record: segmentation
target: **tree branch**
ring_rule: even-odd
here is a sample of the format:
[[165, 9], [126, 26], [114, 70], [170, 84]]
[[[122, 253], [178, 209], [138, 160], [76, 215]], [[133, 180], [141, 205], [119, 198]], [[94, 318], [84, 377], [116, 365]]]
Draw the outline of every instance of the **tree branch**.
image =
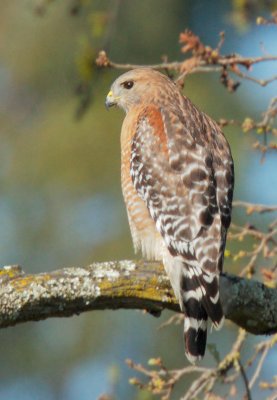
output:
[[[177, 79], [178, 82], [183, 80], [187, 74], [209, 72], [227, 71], [243, 79], [249, 80], [261, 86], [265, 86], [277, 80], [277, 74], [267, 79], [258, 79], [241, 71], [238, 66], [246, 68], [247, 70], [254, 65], [258, 63], [272, 61], [277, 61], [277, 56], [273, 55], [267, 55], [260, 57], [243, 57], [239, 55], [225, 56], [221, 55], [215, 51], [210, 57], [204, 50], [203, 54], [194, 54], [192, 57], [182, 61], [175, 61], [169, 62], [165, 61], [158, 63], [146, 65], [125, 63], [127, 64], [115, 62], [108, 58], [107, 53], [103, 50], [99, 52], [95, 62], [98, 67], [107, 67], [117, 69], [127, 70], [144, 67], [156, 69], [163, 69], [169, 71], [174, 71], [181, 74]], [[202, 48], [210, 52], [211, 48]]]
[[[139, 261], [116, 261], [112, 262], [95, 263], [83, 268], [78, 267], [66, 268], [49, 273], [33, 274], [25, 274], [19, 266], [12, 266], [4, 267], [0, 272], [0, 328], [16, 325], [21, 322], [42, 320], [51, 317], [66, 317], [86, 311], [104, 309], [143, 309], [158, 317], [163, 309], [179, 311], [179, 306], [174, 296], [163, 267], [160, 263]], [[256, 334], [268, 334], [277, 332], [277, 290], [267, 287], [259, 282], [223, 273], [220, 280], [221, 299], [226, 317], [249, 332]]]
[[[256, 57], [228, 56], [223, 56], [216, 58], [216, 64], [214, 59], [212, 64], [210, 64], [206, 61], [202, 60], [197, 64], [193, 70], [197, 70], [194, 72], [213, 71], [217, 71], [216, 66], [228, 66], [236, 64], [249, 67], [255, 64], [263, 62], [273, 61], [277, 61], [277, 56], [268, 56]], [[156, 69], [163, 69], [170, 70], [179, 71], [183, 68], [184, 61], [163, 62], [159, 63], [144, 65], [140, 64], [120, 63], [115, 62], [109, 59], [103, 49], [98, 55], [96, 62], [97, 66], [104, 67], [111, 67], [111, 68], [127, 70], [138, 68], [146, 67]], [[197, 68], [202, 67], [200, 70]]]
[[246, 213], [249, 215], [255, 212], [259, 213], [276, 212], [277, 210], [277, 205], [270, 205], [256, 204], [248, 202], [240, 201], [233, 201], [232, 205], [236, 207], [242, 207], [246, 208]]

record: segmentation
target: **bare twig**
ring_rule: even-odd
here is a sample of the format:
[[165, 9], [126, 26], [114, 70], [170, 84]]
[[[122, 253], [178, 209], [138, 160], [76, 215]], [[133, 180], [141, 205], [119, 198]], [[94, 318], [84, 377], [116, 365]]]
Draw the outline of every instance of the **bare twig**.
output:
[[139, 64], [119, 63], [110, 60], [105, 52], [101, 51], [98, 56], [96, 62], [97, 66], [102, 67], [111, 67], [111, 68], [127, 70], [144, 67], [147, 67], [155, 69], [161, 69], [169, 71], [174, 71], [180, 75], [176, 78], [178, 82], [182, 81], [187, 74], [209, 72], [217, 72], [222, 70], [222, 68], [230, 68], [228, 71], [238, 76], [243, 79], [251, 80], [253, 82], [262, 86], [265, 86], [277, 79], [277, 76], [273, 76], [267, 79], [257, 79], [242, 72], [238, 67], [234, 69], [234, 65], [238, 66], [239, 65], [249, 69], [252, 65], [263, 62], [273, 61], [277, 61], [277, 56], [266, 55], [261, 57], [243, 57], [238, 55], [232, 56], [222, 56], [217, 54], [211, 59], [200, 59], [195, 62], [192, 61], [196, 58], [194, 56], [188, 60], [192, 60], [191, 64], [186, 60], [187, 65], [190, 65], [189, 71], [184, 68], [184, 61], [164, 62], [154, 64], [144, 65]]
[[263, 345], [258, 346], [258, 352], [261, 352], [261, 356], [258, 363], [256, 368], [250, 381], [249, 384], [250, 389], [253, 387], [259, 376], [266, 357], [270, 347], [269, 347], [266, 342], [265, 345], [262, 341]]
[[[100, 61], [97, 66], [103, 66], [126, 70], [138, 68], [145, 67], [156, 69], [165, 69], [178, 72], [182, 69], [183, 65], [183, 61], [166, 62], [144, 65], [140, 64], [118, 63], [108, 59], [109, 61], [107, 65], [101, 65]], [[227, 66], [237, 64], [248, 67], [257, 63], [273, 61], [277, 61], [277, 56], [274, 56], [250, 57], [235, 56], [231, 57], [227, 56], [223, 56], [217, 60], [217, 65], [220, 66]], [[203, 71], [213, 72], [221, 69], [216, 69], [216, 64], [209, 64], [204, 61], [200, 61], [200, 66], [203, 67], [199, 72], [205, 72]], [[198, 67], [194, 68], [197, 70]]]
[[239, 201], [233, 201], [233, 206], [238, 207], [242, 207], [246, 208], [246, 213], [249, 215], [255, 212], [260, 213], [274, 212], [277, 211], [277, 205], [272, 205], [254, 204], [249, 202]]
[[244, 368], [239, 358], [238, 363], [242, 377], [245, 387], [246, 391], [246, 395], [245, 396], [246, 400], [251, 400], [252, 398], [251, 393], [247, 376]]

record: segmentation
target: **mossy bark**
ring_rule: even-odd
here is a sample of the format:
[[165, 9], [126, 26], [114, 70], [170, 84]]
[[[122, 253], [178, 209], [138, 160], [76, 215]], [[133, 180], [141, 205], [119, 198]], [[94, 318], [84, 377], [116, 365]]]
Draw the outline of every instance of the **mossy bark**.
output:
[[[51, 317], [67, 317], [87, 311], [103, 309], [143, 309], [158, 317], [163, 309], [167, 309], [178, 312], [179, 308], [162, 265], [158, 263], [150, 262], [125, 260], [99, 263], [95, 263], [85, 267], [75, 267], [62, 269], [48, 273], [34, 274], [25, 274], [19, 266], [8, 266], [0, 270], [0, 328], [15, 325], [21, 322], [41, 320]], [[277, 332], [277, 290], [268, 287], [257, 281], [245, 279], [230, 275], [222, 274], [220, 282], [221, 300], [226, 318], [254, 334], [268, 334]]]

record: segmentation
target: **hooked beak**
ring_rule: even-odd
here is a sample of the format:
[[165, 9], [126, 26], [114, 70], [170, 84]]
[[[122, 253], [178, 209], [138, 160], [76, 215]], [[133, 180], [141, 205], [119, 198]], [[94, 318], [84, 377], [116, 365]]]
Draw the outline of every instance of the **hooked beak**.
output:
[[112, 91], [110, 91], [107, 96], [105, 101], [105, 105], [107, 110], [111, 107], [117, 104], [116, 101], [119, 97], [115, 98]]

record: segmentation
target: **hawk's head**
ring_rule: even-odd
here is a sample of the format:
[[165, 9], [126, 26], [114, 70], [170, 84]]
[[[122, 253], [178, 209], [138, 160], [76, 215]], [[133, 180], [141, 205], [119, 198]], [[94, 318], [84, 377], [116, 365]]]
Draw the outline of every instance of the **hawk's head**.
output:
[[157, 104], [161, 98], [165, 99], [168, 95], [172, 95], [172, 90], [175, 95], [178, 91], [177, 86], [167, 77], [159, 72], [149, 68], [140, 68], [138, 69], [130, 70], [117, 78], [112, 85], [111, 89], [106, 98], [106, 107], [110, 107], [114, 105], [117, 105], [127, 112], [134, 106], [142, 104]]

